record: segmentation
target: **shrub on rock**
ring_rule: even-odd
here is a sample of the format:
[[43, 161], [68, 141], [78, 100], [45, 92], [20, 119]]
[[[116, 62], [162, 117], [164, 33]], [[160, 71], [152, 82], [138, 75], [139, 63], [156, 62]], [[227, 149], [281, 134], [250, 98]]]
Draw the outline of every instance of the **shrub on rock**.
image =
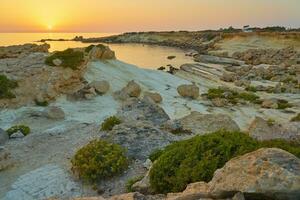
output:
[[78, 173], [79, 176], [84, 180], [91, 182], [95, 182], [102, 179], [110, 178], [121, 173], [128, 168], [128, 161], [125, 155], [125, 150], [120, 146], [116, 144], [109, 143], [103, 140], [94, 140], [85, 146], [80, 149], [75, 155], [71, 161], [73, 166], [73, 170]]
[[6, 131], [9, 137], [10, 137], [15, 133], [19, 131], [25, 136], [28, 136], [26, 135], [30, 134], [31, 131], [29, 127], [25, 125], [15, 125], [17, 126], [13, 126]]
[[12, 99], [10, 98], [15, 98], [15, 96], [11, 91], [11, 89], [13, 89], [17, 87], [18, 86], [17, 82], [9, 79], [4, 75], [0, 75], [0, 99], [5, 98]]
[[214, 133], [202, 136], [197, 136], [191, 139], [174, 143], [166, 147], [160, 156], [155, 153], [156, 155], [150, 157], [158, 157], [150, 173], [150, 179], [151, 187], [157, 192], [163, 193], [172, 192], [178, 192], [184, 190], [188, 183], [200, 181], [210, 181], [215, 170], [223, 166], [227, 161], [236, 156], [250, 152], [256, 149], [258, 145], [257, 141], [245, 134], [240, 132], [235, 132], [219, 131]]
[[104, 131], [109, 131], [113, 129], [113, 127], [117, 125], [122, 123], [122, 121], [118, 118], [116, 116], [112, 116], [106, 119], [105, 120], [101, 125], [101, 130]]
[[70, 48], [63, 51], [60, 51], [56, 52], [52, 55], [46, 58], [45, 63], [50, 66], [56, 66], [53, 61], [57, 59], [58, 59], [61, 61], [61, 65], [59, 65], [66, 68], [70, 68], [74, 70], [78, 68], [82, 63], [84, 60], [84, 53], [79, 51], [76, 51]]

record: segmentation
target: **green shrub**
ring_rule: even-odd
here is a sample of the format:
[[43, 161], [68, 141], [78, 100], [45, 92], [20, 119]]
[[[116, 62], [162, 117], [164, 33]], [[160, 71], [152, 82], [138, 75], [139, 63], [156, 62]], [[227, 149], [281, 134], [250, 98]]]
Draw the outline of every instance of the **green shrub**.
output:
[[143, 179], [143, 176], [138, 176], [136, 177], [135, 177], [131, 179], [128, 180], [126, 184], [126, 188], [127, 192], [135, 192], [132, 190], [132, 186], [137, 182]]
[[15, 98], [15, 96], [11, 91], [11, 89], [13, 89], [17, 87], [18, 87], [18, 86], [17, 82], [9, 79], [4, 75], [0, 75], [0, 99], [5, 98], [12, 99], [10, 98]]
[[38, 106], [45, 107], [49, 105], [48, 101], [41, 101], [35, 100], [35, 104]]
[[209, 89], [207, 94], [209, 99], [220, 98], [225, 98], [223, 94], [225, 91], [223, 89], [219, 88], [213, 88]]
[[282, 99], [281, 99], [277, 101], [278, 107], [278, 109], [284, 109], [293, 107], [294, 106], [287, 101]]
[[162, 193], [183, 191], [188, 183], [200, 181], [210, 181], [215, 170], [224, 166], [225, 163], [230, 159], [236, 156], [241, 155], [254, 150], [258, 148], [258, 142], [250, 137], [246, 134], [238, 132], [219, 131], [214, 133], [202, 136], [197, 136], [191, 139], [174, 143], [166, 147], [164, 151], [156, 153], [156, 157], [159, 156], [150, 172], [150, 179], [151, 187], [157, 192]]
[[72, 50], [74, 49], [65, 49], [67, 50], [55, 52], [54, 54], [46, 58], [45, 63], [50, 66], [56, 66], [53, 64], [53, 60], [58, 59], [60, 59], [62, 62], [61, 66], [66, 68], [70, 68], [74, 70], [78, 68], [82, 63], [84, 60], [84, 56], [83, 52], [77, 51]]
[[268, 127], [269, 126], [273, 126], [275, 124], [275, 120], [270, 118], [270, 119], [267, 120]]
[[300, 141], [293, 141], [289, 142], [285, 140], [281, 139], [278, 139], [274, 140], [264, 141], [260, 142], [260, 146], [262, 147], [271, 148], [279, 148], [289, 152], [292, 154], [293, 154], [299, 158], [300, 158]]
[[25, 125], [16, 125], [14, 126], [13, 126], [6, 131], [10, 138], [11, 136], [11, 135], [19, 131], [25, 136], [28, 136], [26, 135], [30, 134], [31, 131], [29, 127]]
[[289, 142], [282, 140], [275, 140], [260, 142], [252, 138], [247, 134], [240, 132], [230, 132], [221, 130], [210, 134], [194, 137], [188, 140], [176, 142], [166, 147], [165, 149], [156, 151], [151, 154], [150, 159], [155, 162], [150, 172], [150, 183], [152, 188], [158, 193], [179, 192], [185, 189], [185, 188], [189, 183], [201, 181], [210, 181], [216, 169], [223, 167], [231, 158], [251, 152], [263, 147], [269, 148], [274, 147], [283, 149], [295, 155], [300, 158], [300, 141]]
[[242, 99], [246, 101], [248, 101], [253, 103], [260, 98], [256, 95], [252, 93], [248, 92], [243, 92], [238, 94], [238, 98]]
[[107, 142], [103, 140], [95, 140], [78, 150], [77, 152], [71, 161], [73, 166], [73, 170], [76, 171], [83, 180], [95, 183], [96, 182], [101, 179], [111, 178], [112, 177], [123, 172], [123, 171], [127, 169], [128, 165], [128, 161], [125, 155], [125, 150], [120, 146], [116, 144], [112, 144]]
[[299, 122], [300, 120], [300, 113], [298, 113], [298, 115], [292, 118], [291, 121], [294, 122]]
[[257, 92], [257, 90], [255, 86], [249, 86], [245, 88], [246, 91], [255, 92]]
[[114, 126], [122, 123], [122, 121], [118, 118], [116, 116], [112, 116], [106, 119], [105, 120], [101, 125], [101, 130], [104, 131], [108, 131], [112, 130]]

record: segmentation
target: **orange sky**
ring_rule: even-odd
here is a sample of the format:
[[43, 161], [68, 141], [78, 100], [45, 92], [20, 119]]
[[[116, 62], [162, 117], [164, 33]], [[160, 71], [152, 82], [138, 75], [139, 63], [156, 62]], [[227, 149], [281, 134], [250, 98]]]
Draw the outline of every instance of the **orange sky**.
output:
[[231, 26], [238, 27], [249, 24], [253, 26], [259, 26], [282, 25], [289, 27], [300, 27], [300, 0], [1, 0], [0, 5], [0, 32], [44, 32], [48, 31], [59, 32], [116, 32], [137, 31], [160, 30], [191, 30], [214, 29]]

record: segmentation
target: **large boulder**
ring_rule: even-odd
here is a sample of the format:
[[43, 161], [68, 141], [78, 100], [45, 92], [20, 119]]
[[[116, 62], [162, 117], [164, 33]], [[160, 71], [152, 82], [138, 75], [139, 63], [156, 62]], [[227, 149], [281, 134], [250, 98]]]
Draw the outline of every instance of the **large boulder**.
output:
[[7, 133], [7, 132], [0, 128], [0, 145], [3, 145], [7, 142], [5, 141], [8, 141], [9, 137]]
[[89, 53], [89, 58], [92, 60], [106, 60], [113, 59], [117, 58], [115, 56], [115, 52], [110, 49], [109, 47], [102, 45], [96, 45], [98, 46], [94, 46]]
[[135, 98], [130, 98], [123, 102], [121, 110], [119, 111], [117, 115], [124, 121], [131, 121], [140, 120], [149, 121], [153, 123], [155, 125], [160, 125], [169, 120], [171, 119], [169, 117], [163, 109], [152, 101], [150, 101], [147, 99], [142, 99], [142, 100]]
[[229, 194], [229, 197], [235, 192], [239, 191], [243, 193], [247, 199], [264, 199], [293, 200], [300, 199], [300, 159], [293, 155], [283, 150], [275, 148], [263, 148], [256, 151], [234, 158], [227, 162], [224, 167], [216, 171], [213, 178], [209, 184], [210, 186], [211, 193], [217, 196], [221, 196], [225, 199]]
[[103, 94], [105, 94], [110, 89], [110, 85], [109, 82], [104, 80], [105, 81], [94, 81], [90, 83], [90, 86], [94, 88], [95, 88], [96, 92], [102, 95]]
[[191, 84], [193, 85], [181, 85], [177, 88], [177, 92], [183, 97], [189, 97], [187, 98], [197, 99], [199, 96], [199, 87], [195, 86], [197, 85]]
[[127, 149], [127, 155], [132, 158], [141, 160], [146, 161], [149, 156], [153, 151], [157, 149], [161, 149], [169, 144], [175, 140], [177, 137], [169, 133], [163, 131], [156, 127], [152, 123], [145, 121], [128, 121], [114, 127], [112, 131], [105, 133], [102, 136], [103, 139], [107, 139], [112, 141], [112, 142], [120, 145]]
[[50, 119], [56, 120], [60, 120], [65, 118], [65, 114], [63, 110], [61, 108], [54, 106], [50, 106], [46, 108], [43, 112], [44, 116]]
[[139, 97], [142, 91], [140, 85], [138, 84], [133, 80], [132, 80], [122, 89], [121, 90], [114, 93], [114, 98], [118, 100], [122, 100], [123, 101], [131, 97]]
[[300, 139], [300, 124], [296, 122], [291, 122], [283, 124], [279, 124], [271, 120], [264, 120], [264, 119], [260, 117], [256, 117], [252, 122], [249, 127], [248, 130], [250, 136], [256, 139], [261, 141], [265, 140], [280, 139], [291, 140], [295, 140]]
[[229, 131], [239, 131], [240, 129], [236, 122], [229, 117], [228, 115], [220, 114], [204, 114], [197, 112], [192, 112], [191, 114], [187, 116], [175, 121], [174, 123], [179, 124], [181, 129], [187, 131], [191, 132], [195, 134], [200, 134], [200, 135], [217, 131], [221, 129], [225, 129]]

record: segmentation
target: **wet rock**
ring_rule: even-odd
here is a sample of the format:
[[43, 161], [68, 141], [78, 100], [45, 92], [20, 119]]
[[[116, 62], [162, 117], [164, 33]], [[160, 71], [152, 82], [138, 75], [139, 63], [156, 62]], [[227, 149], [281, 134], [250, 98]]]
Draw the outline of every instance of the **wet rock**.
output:
[[9, 139], [7, 132], [0, 128], [0, 146], [5, 144]]
[[149, 121], [153, 123], [155, 125], [160, 125], [170, 119], [169, 117], [163, 109], [152, 101], [145, 99], [140, 100], [136, 98], [130, 98], [123, 102], [121, 110], [119, 111], [117, 115], [124, 121], [131, 121], [140, 120]]
[[287, 140], [291, 140], [300, 139], [300, 124], [296, 122], [291, 122], [283, 124], [279, 124], [275, 122], [270, 123], [262, 118], [258, 117], [256, 117], [252, 122], [249, 127], [248, 130], [250, 136], [256, 139], [261, 140], [283, 139]]
[[246, 199], [251, 199], [255, 197], [259, 199], [280, 199], [284, 200], [289, 199], [300, 199], [300, 159], [293, 155], [283, 150], [275, 148], [263, 148], [255, 151], [232, 159], [226, 163], [224, 167], [216, 171], [213, 178], [209, 184], [211, 192], [215, 195], [225, 198], [232, 195], [233, 192], [239, 191], [245, 194]]
[[199, 96], [199, 87], [196, 87], [198, 86], [191, 84], [193, 85], [181, 85], [177, 88], [177, 92], [183, 97], [189, 97], [187, 98], [197, 99]]
[[95, 88], [96, 92], [102, 95], [106, 93], [107, 93], [110, 88], [110, 85], [108, 81], [94, 81], [91, 83], [90, 84], [91, 87]]
[[145, 92], [144, 94], [144, 98], [149, 98], [155, 102], [156, 103], [161, 103], [162, 102], [162, 98], [160, 94], [155, 92]]
[[169, 133], [163, 131], [156, 127], [152, 123], [145, 121], [131, 121], [129, 122], [124, 122], [121, 124], [114, 127], [112, 131], [103, 135], [102, 138], [111, 140], [112, 142], [120, 145], [127, 149], [128, 156], [132, 158], [141, 160], [146, 161], [149, 156], [154, 150], [162, 148], [169, 144], [177, 138]]
[[177, 120], [181, 125], [183, 130], [187, 130], [190, 131], [195, 134], [200, 134], [200, 135], [209, 133], [217, 131], [221, 129], [225, 129], [229, 131], [240, 131], [239, 127], [235, 121], [231, 119], [228, 115], [220, 114], [204, 114], [197, 112], [192, 112], [191, 114], [181, 119]]
[[50, 106], [46, 108], [43, 112], [44, 116], [50, 119], [59, 120], [63, 119], [65, 118], [65, 114], [63, 110], [61, 108], [53, 106]]

